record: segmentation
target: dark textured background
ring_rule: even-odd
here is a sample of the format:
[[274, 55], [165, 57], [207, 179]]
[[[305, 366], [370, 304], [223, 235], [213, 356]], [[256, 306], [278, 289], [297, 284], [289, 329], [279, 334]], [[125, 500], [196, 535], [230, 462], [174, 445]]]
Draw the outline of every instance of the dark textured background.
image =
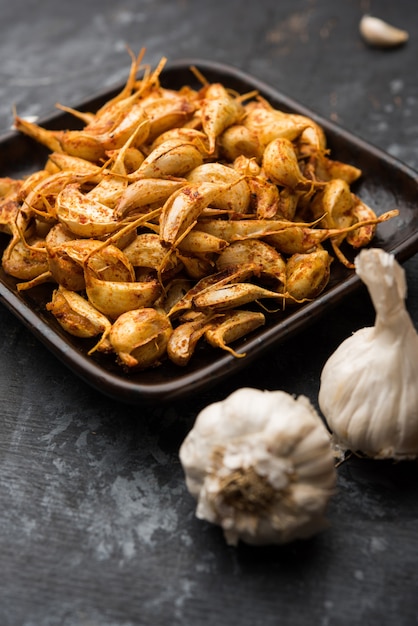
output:
[[[330, 528], [312, 540], [277, 548], [227, 547], [218, 528], [197, 520], [178, 459], [178, 448], [200, 408], [244, 385], [302, 393], [316, 402], [321, 366], [335, 347], [357, 328], [373, 323], [374, 313], [366, 293], [361, 292], [272, 354], [211, 391], [170, 406], [135, 408], [108, 399], [81, 382], [53, 357], [3, 306], [0, 310], [0, 626], [82, 626], [186, 625], [242, 626], [367, 624], [408, 626], [418, 623], [418, 527], [417, 468], [415, 463], [381, 463], [351, 459], [338, 469], [339, 485], [329, 509]], [[416, 3], [410, 0], [387, 1], [333, 0], [262, 0], [258, 2], [185, 0], [95, 0], [66, 2], [21, 0], [1, 3], [0, 40], [0, 131], [7, 132], [12, 122], [12, 104], [20, 115], [49, 115], [57, 101], [72, 105], [126, 78], [129, 60], [125, 47], [147, 48], [146, 60], [154, 66], [163, 55], [171, 59], [195, 57], [229, 63], [257, 77], [418, 169], [418, 29]], [[360, 38], [357, 24], [366, 11], [410, 30], [408, 45], [390, 52], [367, 48]], [[405, 263], [409, 288], [408, 307], [418, 327], [418, 260], [414, 258]]]

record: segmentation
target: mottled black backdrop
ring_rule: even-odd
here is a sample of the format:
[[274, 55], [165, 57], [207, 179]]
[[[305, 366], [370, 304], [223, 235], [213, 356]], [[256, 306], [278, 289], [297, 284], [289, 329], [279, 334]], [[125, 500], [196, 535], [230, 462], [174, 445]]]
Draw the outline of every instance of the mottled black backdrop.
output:
[[[132, 407], [104, 397], [71, 374], [4, 306], [0, 310], [0, 625], [4, 626], [70, 626], [199, 625], [229, 626], [235, 623], [247, 626], [368, 624], [408, 626], [418, 623], [417, 583], [418, 510], [416, 465], [367, 462], [353, 458], [339, 468], [338, 492], [329, 505], [330, 528], [310, 541], [273, 549], [228, 548], [218, 529], [196, 519], [178, 458], [178, 448], [200, 408], [244, 385], [306, 394], [315, 404], [322, 365], [333, 349], [357, 328], [373, 323], [374, 313], [366, 293], [362, 291], [276, 351], [214, 389], [171, 406]], [[185, 0], [95, 0], [66, 2], [23, 0], [2, 3], [0, 24], [0, 131], [9, 131], [13, 105], [21, 116], [50, 114], [56, 102], [72, 105], [126, 78], [129, 59], [126, 48], [147, 48], [147, 60], [153, 66], [164, 56], [171, 60], [189, 57], [221, 61], [248, 72], [418, 169], [418, 27], [415, 1], [262, 0], [258, 2]], [[367, 11], [410, 31], [408, 45], [390, 52], [368, 48], [359, 37], [358, 22]], [[415, 257], [405, 264], [409, 288], [408, 307], [418, 327], [418, 263]]]

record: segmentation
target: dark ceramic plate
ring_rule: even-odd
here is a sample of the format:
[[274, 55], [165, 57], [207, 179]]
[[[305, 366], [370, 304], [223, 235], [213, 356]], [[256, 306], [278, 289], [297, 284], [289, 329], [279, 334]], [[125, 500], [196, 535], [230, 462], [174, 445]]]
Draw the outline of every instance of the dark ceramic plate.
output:
[[[0, 297], [2, 302], [62, 361], [74, 372], [95, 388], [109, 396], [127, 403], [135, 404], [166, 401], [192, 395], [215, 384], [261, 357], [264, 353], [306, 327], [360, 286], [360, 281], [354, 272], [335, 262], [331, 280], [325, 292], [315, 300], [296, 309], [270, 316], [265, 326], [234, 346], [237, 351], [246, 353], [246, 357], [238, 359], [223, 351], [209, 347], [202, 342], [188, 366], [180, 368], [167, 361], [157, 368], [126, 375], [115, 363], [114, 357], [100, 355], [86, 356], [90, 344], [67, 335], [45, 309], [52, 287], [43, 286], [19, 294], [16, 289], [16, 281], [0, 270]], [[210, 82], [220, 82], [242, 94], [256, 89], [277, 108], [310, 116], [324, 128], [332, 158], [354, 164], [362, 169], [364, 175], [353, 187], [354, 191], [379, 214], [394, 208], [399, 209], [400, 215], [379, 226], [373, 245], [393, 253], [401, 263], [418, 251], [418, 174], [394, 158], [340, 128], [272, 88], [236, 69], [217, 63], [193, 60], [173, 62], [165, 69], [161, 78], [164, 86], [176, 89], [186, 84], [194, 85], [195, 79], [190, 67], [196, 65]], [[0, 138], [0, 164], [2, 176], [20, 177], [42, 167], [48, 154], [44, 149], [25, 136], [14, 132]], [[75, 128], [77, 123], [71, 115], [60, 112], [38, 123], [49, 128]], [[120, 90], [116, 88], [91, 99], [77, 108], [93, 111]], [[4, 247], [7, 242], [6, 235], [0, 243]]]

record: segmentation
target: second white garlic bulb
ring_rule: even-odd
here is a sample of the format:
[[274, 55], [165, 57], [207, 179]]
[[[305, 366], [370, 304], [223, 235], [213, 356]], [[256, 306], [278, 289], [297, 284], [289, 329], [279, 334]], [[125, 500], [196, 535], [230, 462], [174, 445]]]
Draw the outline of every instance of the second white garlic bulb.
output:
[[367, 286], [376, 311], [375, 326], [362, 328], [346, 339], [329, 358], [323, 368], [319, 393], [319, 406], [333, 434], [334, 441], [341, 449], [359, 452], [374, 458], [386, 458], [405, 459], [418, 457], [418, 335], [405, 306], [406, 288], [405, 272], [393, 256], [380, 249], [363, 249], [355, 259], [356, 272]]

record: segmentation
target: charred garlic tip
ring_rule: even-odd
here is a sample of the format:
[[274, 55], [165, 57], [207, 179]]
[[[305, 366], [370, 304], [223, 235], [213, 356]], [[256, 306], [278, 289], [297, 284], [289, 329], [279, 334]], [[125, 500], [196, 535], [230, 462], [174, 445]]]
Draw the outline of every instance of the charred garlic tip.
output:
[[221, 526], [226, 540], [232, 546], [241, 541], [254, 545], [281, 544], [300, 538], [308, 538], [326, 527], [325, 511], [330, 497], [334, 492], [336, 481], [335, 463], [328, 432], [309, 400], [303, 396], [296, 398], [282, 391], [265, 391], [249, 388], [240, 388], [222, 401], [209, 405], [202, 410], [180, 449], [180, 459], [185, 473], [187, 487], [197, 501], [196, 517]]
[[368, 15], [364, 15], [360, 21], [359, 30], [364, 40], [370, 45], [378, 47], [393, 47], [398, 46], [404, 43], [408, 40], [409, 36], [407, 31], [395, 27], [378, 18]]
[[326, 362], [322, 371], [318, 400], [320, 408], [332, 433], [333, 440], [339, 448], [362, 453], [373, 458], [413, 459], [418, 457], [418, 335], [406, 308], [405, 301], [407, 289], [405, 272], [393, 256], [379, 248], [363, 249], [355, 259], [356, 272], [367, 287], [376, 312], [375, 326], [359, 329], [342, 343]]

